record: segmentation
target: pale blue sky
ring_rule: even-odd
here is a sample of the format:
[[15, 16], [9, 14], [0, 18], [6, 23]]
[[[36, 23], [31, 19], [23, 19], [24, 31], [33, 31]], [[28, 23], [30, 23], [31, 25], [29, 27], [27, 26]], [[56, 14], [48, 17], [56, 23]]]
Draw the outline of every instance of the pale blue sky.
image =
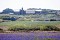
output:
[[60, 7], [60, 0], [0, 0], [0, 11], [1, 11], [6, 8], [10, 8], [17, 11], [18, 10], [22, 8], [23, 6], [24, 9], [31, 8], [41, 8], [54, 9], [58, 9], [59, 11]]

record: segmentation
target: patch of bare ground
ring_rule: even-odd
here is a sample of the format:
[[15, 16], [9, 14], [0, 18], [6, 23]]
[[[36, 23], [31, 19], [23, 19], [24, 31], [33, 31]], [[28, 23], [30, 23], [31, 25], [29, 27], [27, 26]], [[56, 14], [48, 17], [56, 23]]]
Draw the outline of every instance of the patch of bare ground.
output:
[[60, 31], [27, 31], [21, 30], [23, 31], [4, 31], [4, 33], [42, 33], [40, 32], [47, 33], [59, 33]]
[[0, 26], [1, 29], [6, 30], [9, 28], [6, 26]]

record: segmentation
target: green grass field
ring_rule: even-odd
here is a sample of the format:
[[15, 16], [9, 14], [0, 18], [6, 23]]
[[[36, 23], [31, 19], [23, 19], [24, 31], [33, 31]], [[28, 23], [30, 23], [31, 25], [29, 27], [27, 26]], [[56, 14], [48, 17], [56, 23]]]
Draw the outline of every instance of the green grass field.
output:
[[4, 22], [0, 23], [0, 26], [14, 26], [15, 25], [22, 26], [26, 25], [25, 26], [37, 25], [56, 25], [60, 24], [60, 21], [10, 21], [8, 22]]

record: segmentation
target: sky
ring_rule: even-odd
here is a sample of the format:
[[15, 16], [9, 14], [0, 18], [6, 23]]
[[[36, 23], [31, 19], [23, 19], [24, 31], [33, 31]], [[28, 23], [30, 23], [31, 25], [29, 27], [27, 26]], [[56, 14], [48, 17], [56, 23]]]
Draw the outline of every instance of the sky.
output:
[[60, 10], [60, 0], [0, 0], [0, 11], [5, 10], [3, 9], [9, 8], [14, 9], [12, 10], [17, 11], [23, 7], [25, 10], [29, 8], [38, 8], [47, 9], [51, 9]]

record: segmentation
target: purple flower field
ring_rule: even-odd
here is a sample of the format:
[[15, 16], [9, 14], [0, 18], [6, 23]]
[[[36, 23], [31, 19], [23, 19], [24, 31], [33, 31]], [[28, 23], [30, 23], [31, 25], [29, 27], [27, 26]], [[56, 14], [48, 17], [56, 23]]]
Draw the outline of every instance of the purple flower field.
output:
[[27, 33], [29, 32], [16, 33], [0, 33], [0, 40], [50, 40], [48, 39], [53, 40], [60, 40], [60, 32], [49, 32], [45, 31], [47, 32], [31, 32]]

